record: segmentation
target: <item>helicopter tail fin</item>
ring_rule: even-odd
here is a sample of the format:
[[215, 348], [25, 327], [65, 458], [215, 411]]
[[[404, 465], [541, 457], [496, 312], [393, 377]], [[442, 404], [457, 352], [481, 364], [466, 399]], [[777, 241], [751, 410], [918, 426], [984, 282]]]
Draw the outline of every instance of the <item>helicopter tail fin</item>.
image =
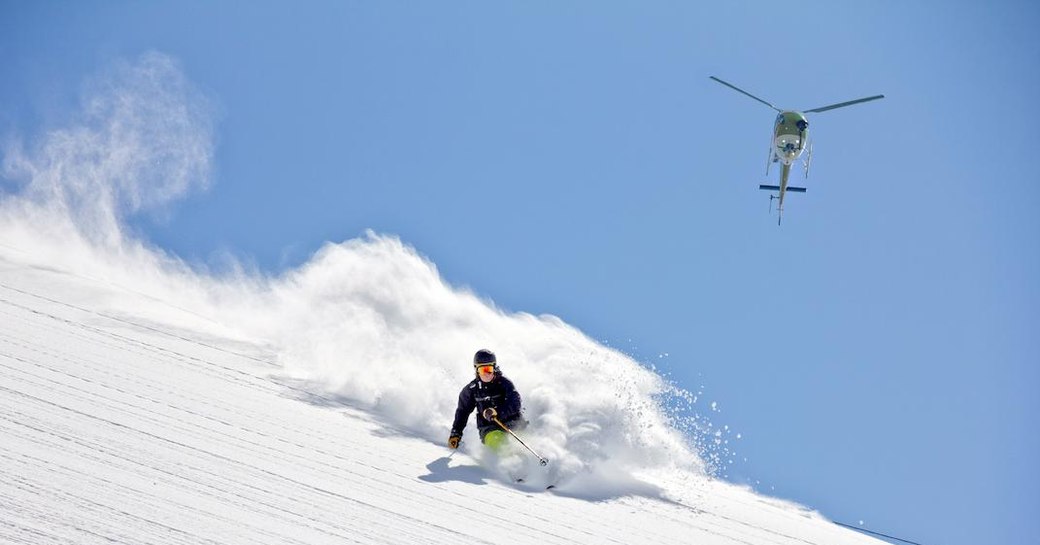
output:
[[[759, 189], [763, 190], [778, 191], [780, 190], [780, 186], [772, 185], [760, 184]], [[786, 191], [792, 192], [805, 193], [807, 188], [801, 187], [791, 186], [787, 186]]]

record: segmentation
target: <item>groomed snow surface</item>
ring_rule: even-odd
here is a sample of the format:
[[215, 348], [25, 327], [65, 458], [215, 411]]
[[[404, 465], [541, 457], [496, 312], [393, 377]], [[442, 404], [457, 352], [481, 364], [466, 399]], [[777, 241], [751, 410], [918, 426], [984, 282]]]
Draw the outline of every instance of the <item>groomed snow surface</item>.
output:
[[[395, 424], [395, 415], [286, 373], [270, 344], [226, 336], [210, 321], [179, 308], [177, 300], [161, 300], [109, 283], [3, 258], [0, 267], [0, 543], [257, 544], [381, 543], [784, 544], [864, 544], [881, 542], [830, 523], [811, 511], [739, 488], [694, 471], [635, 472], [628, 475], [601, 475], [607, 486], [598, 489], [596, 471], [609, 472], [609, 463], [574, 474], [561, 469], [557, 459], [542, 471], [520, 450], [505, 460], [485, 459], [471, 424], [465, 446], [452, 454], [441, 442], [449, 423], [424, 435]], [[528, 444], [553, 450], [553, 442], [531, 435]], [[510, 473], [529, 472], [525, 483], [514, 484]], [[393, 369], [371, 369], [385, 380], [392, 380]], [[545, 491], [544, 485], [560, 478], [556, 489]], [[443, 394], [452, 405], [458, 389]]]

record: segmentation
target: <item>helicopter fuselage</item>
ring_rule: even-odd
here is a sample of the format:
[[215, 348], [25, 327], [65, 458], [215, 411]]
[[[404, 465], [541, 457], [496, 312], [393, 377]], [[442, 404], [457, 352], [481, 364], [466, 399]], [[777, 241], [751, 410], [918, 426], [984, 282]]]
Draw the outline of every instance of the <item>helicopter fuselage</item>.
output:
[[794, 163], [801, 155], [806, 148], [809, 134], [808, 129], [808, 121], [803, 113], [796, 111], [782, 111], [777, 115], [774, 126], [773, 139], [773, 149], [775, 159], [788, 166]]

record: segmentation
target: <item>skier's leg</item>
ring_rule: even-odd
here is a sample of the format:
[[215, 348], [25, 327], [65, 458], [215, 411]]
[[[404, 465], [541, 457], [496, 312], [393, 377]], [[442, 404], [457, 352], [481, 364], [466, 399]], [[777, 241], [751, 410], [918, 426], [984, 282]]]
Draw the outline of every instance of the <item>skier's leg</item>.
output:
[[484, 436], [483, 441], [486, 446], [496, 454], [500, 454], [508, 441], [508, 436], [502, 430], [492, 430]]

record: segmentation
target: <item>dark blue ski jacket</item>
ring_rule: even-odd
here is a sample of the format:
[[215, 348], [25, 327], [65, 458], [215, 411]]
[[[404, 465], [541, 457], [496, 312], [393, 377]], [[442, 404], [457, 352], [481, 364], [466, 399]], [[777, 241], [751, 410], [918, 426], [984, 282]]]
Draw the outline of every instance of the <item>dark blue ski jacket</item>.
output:
[[461, 436], [470, 415], [476, 408], [476, 422], [482, 442], [489, 431], [501, 428], [493, 421], [489, 421], [483, 417], [483, 411], [488, 408], [496, 409], [500, 421], [511, 428], [525, 424], [521, 414], [521, 398], [511, 381], [496, 370], [494, 379], [486, 384], [477, 377], [463, 388], [459, 396], [458, 404], [450, 436]]

